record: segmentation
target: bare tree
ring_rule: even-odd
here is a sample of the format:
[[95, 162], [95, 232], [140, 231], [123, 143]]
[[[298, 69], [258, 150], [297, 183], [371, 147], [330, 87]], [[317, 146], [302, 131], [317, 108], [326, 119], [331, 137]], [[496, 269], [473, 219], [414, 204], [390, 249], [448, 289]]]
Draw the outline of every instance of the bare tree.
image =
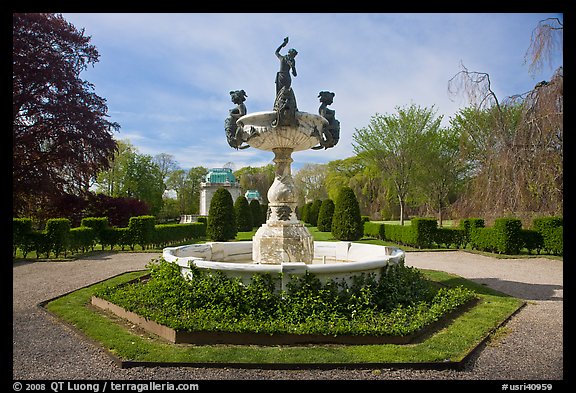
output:
[[530, 45], [525, 54], [525, 63], [529, 63], [529, 71], [532, 75], [541, 70], [545, 62], [552, 67], [552, 55], [561, 50], [563, 42], [563, 22], [558, 18], [548, 18], [540, 21], [532, 33]]
[[463, 70], [450, 79], [448, 88], [451, 94], [466, 94], [472, 107], [460, 111], [452, 120], [452, 126], [459, 128], [462, 138], [461, 142], [475, 171], [467, 196], [460, 204], [460, 214], [474, 214], [486, 217], [511, 214], [528, 219], [535, 214], [562, 214], [563, 188], [562, 184], [563, 174], [562, 162], [563, 132], [563, 70], [559, 68], [550, 81], [539, 82], [532, 90], [500, 101], [493, 92], [488, 74], [468, 71], [462, 64]]

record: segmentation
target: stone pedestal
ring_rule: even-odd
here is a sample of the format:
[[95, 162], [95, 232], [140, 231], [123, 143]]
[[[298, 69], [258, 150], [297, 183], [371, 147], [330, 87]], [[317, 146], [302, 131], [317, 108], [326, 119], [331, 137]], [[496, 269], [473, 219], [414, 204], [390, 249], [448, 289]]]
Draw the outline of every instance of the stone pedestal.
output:
[[320, 131], [329, 122], [321, 116], [303, 112], [295, 111], [293, 119], [287, 122], [282, 120], [279, 113], [273, 112], [258, 112], [242, 116], [237, 122], [240, 139], [254, 148], [267, 151], [272, 151], [275, 155], [275, 179], [268, 192], [268, 205], [267, 222], [260, 227], [253, 238], [253, 259], [255, 263], [264, 264], [280, 264], [288, 262], [302, 262], [308, 264], [312, 262], [314, 253], [313, 238], [305, 226], [297, 220], [295, 211], [297, 205], [294, 181], [291, 174], [292, 152], [306, 150], [319, 144], [320, 138]]
[[297, 219], [295, 211], [297, 204], [294, 189], [294, 181], [291, 174], [292, 148], [276, 148], [272, 149], [275, 155], [274, 161], [276, 166], [275, 179], [267, 194], [269, 202], [267, 216], [267, 222], [260, 227], [253, 238], [253, 260], [257, 263], [279, 264], [285, 262], [298, 262], [311, 263], [313, 259], [314, 248], [312, 236], [304, 225]]

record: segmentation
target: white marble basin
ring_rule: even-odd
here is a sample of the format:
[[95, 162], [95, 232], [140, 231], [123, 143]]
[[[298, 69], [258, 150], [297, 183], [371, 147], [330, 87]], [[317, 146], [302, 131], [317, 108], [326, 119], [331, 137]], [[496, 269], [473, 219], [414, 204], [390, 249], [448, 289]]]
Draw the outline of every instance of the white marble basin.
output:
[[290, 148], [294, 151], [298, 151], [307, 150], [314, 146], [318, 145], [319, 141], [317, 132], [321, 132], [323, 126], [328, 124], [328, 121], [323, 117], [319, 115], [297, 111], [296, 115], [299, 125], [298, 127], [288, 126], [284, 126], [272, 127], [273, 122], [277, 117], [277, 112], [271, 111], [264, 111], [247, 114], [237, 120], [237, 125], [241, 128], [247, 143], [252, 147], [262, 150], [269, 151], [278, 148]]
[[352, 276], [364, 273], [373, 273], [378, 276], [384, 267], [395, 264], [404, 264], [405, 254], [400, 248], [348, 242], [326, 242], [318, 241], [314, 242], [314, 258], [312, 263], [296, 262], [284, 262], [280, 264], [257, 264], [252, 261], [252, 242], [217, 242], [164, 248], [162, 257], [167, 261], [176, 263], [180, 266], [182, 273], [188, 275], [190, 271], [189, 267], [191, 263], [201, 269], [219, 270], [232, 277], [240, 277], [243, 282], [248, 282], [254, 273], [286, 273], [283, 278], [283, 286], [291, 274], [299, 274], [312, 273], [323, 282], [329, 279], [342, 279], [350, 280]]

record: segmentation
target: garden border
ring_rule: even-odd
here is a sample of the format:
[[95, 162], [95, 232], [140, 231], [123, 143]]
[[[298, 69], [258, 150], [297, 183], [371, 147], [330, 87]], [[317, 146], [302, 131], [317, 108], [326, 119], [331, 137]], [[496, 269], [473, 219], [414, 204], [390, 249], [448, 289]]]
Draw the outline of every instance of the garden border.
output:
[[[36, 305], [59, 322], [78, 334], [81, 339], [94, 345], [99, 348], [121, 369], [136, 367], [185, 367], [208, 368], [233, 368], [278, 370], [317, 369], [348, 369], [381, 368], [424, 369], [442, 370], [449, 369], [462, 370], [468, 361], [475, 354], [486, 345], [493, 333], [503, 326], [514, 316], [527, 305], [526, 301], [521, 299], [521, 304], [503, 320], [489, 331], [459, 362], [450, 360], [435, 362], [364, 362], [342, 363], [288, 363], [284, 362], [274, 363], [228, 362], [161, 362], [126, 360], [114, 354], [106, 348], [98, 341], [87, 336], [83, 331], [72, 324], [64, 320], [46, 308], [49, 303], [78, 291], [126, 274], [145, 271], [143, 270], [133, 270], [117, 274], [46, 300]], [[473, 304], [466, 305], [461, 309], [451, 313], [445, 318], [452, 320], [477, 305], [479, 301], [474, 301]], [[423, 339], [438, 330], [437, 328], [418, 335], [414, 340]], [[140, 280], [144, 277], [140, 277], [130, 281]], [[389, 342], [377, 344], [391, 344]], [[459, 314], [453, 317], [453, 313]]]

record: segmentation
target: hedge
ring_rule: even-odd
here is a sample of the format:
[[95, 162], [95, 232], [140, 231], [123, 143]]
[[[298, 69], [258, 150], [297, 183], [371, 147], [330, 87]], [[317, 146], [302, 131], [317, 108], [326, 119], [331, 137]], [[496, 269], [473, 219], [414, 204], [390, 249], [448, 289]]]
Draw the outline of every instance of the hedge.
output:
[[94, 228], [87, 226], [79, 226], [81, 227], [71, 228], [69, 233], [70, 237], [69, 250], [76, 252], [80, 251], [85, 252], [89, 250], [93, 250], [96, 242], [96, 231]]
[[69, 233], [71, 228], [70, 220], [66, 218], [53, 218], [47, 220], [45, 229], [46, 239], [48, 250], [54, 253], [57, 259], [61, 252], [63, 252], [65, 257], [70, 243]]
[[131, 218], [131, 226], [123, 228], [107, 227], [107, 217], [92, 217], [81, 220], [84, 225], [71, 229], [69, 219], [52, 219], [47, 221], [44, 231], [32, 231], [32, 220], [25, 218], [13, 218], [13, 254], [15, 258], [17, 249], [21, 249], [24, 259], [32, 251], [36, 251], [37, 258], [44, 254], [47, 259], [52, 252], [56, 258], [63, 252], [65, 257], [68, 251], [78, 252], [79, 250], [83, 252], [94, 249], [95, 244], [100, 243], [103, 249], [109, 246], [111, 250], [117, 245], [124, 251], [128, 246], [132, 251], [137, 243], [144, 249], [154, 245], [163, 247], [172, 244], [206, 237], [206, 224], [202, 222], [183, 224], [176, 224], [154, 225], [154, 216], [140, 216]]
[[13, 256], [16, 256], [16, 252], [19, 247], [24, 254], [25, 257], [28, 252], [28, 236], [32, 231], [32, 220], [29, 218], [13, 218], [13, 222], [12, 231], [13, 235], [12, 239], [13, 251]]
[[103, 239], [102, 239], [104, 231], [108, 228], [109, 224], [108, 217], [86, 217], [81, 220], [81, 227], [89, 227], [94, 229], [94, 239], [96, 243], [100, 243], [102, 246], [102, 250], [104, 247]]
[[[421, 218], [413, 218], [409, 226], [368, 222], [364, 223], [364, 236], [390, 241], [403, 245], [421, 248], [437, 247], [442, 245], [447, 248], [464, 248], [469, 244], [472, 249], [503, 254], [518, 254], [522, 248], [526, 248], [530, 254], [533, 250], [538, 253], [545, 248], [549, 254], [563, 255], [563, 232], [562, 219], [557, 217], [547, 217], [539, 220], [534, 225], [534, 229], [523, 229], [520, 219], [512, 218], [500, 218], [496, 220], [492, 228], [484, 228], [484, 220], [479, 218], [470, 218], [461, 220], [458, 228], [438, 228], [435, 219]], [[548, 242], [546, 246], [545, 240], [547, 235]]]
[[554, 216], [550, 217], [544, 217], [534, 218], [532, 228], [542, 236], [543, 243], [542, 248], [546, 249], [548, 252], [561, 255], [563, 254], [563, 218]]
[[132, 239], [131, 249], [134, 250], [134, 245], [139, 244], [144, 250], [149, 245], [153, 243], [154, 239], [155, 221], [155, 217], [146, 215], [144, 216], [138, 216], [130, 218], [128, 228], [131, 233]]

